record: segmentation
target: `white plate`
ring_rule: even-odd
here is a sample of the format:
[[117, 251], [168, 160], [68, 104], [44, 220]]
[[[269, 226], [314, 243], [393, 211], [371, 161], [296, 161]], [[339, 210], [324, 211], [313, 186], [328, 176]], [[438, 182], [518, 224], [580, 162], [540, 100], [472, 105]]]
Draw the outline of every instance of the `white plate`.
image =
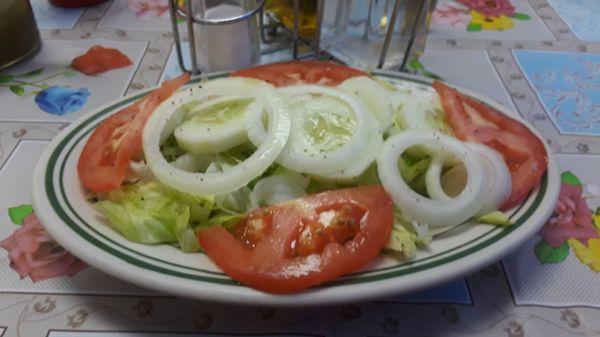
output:
[[[463, 276], [498, 260], [536, 233], [551, 214], [558, 197], [560, 181], [555, 159], [547, 145], [549, 159], [548, 170], [538, 188], [517, 208], [510, 213], [515, 224], [507, 228], [478, 224], [462, 225], [435, 238], [427, 250], [420, 251], [412, 261], [402, 262], [383, 254], [364, 269], [325, 285], [291, 295], [272, 295], [239, 285], [221, 272], [204, 254], [185, 254], [170, 245], [149, 246], [130, 242], [109, 228], [99, 214], [85, 199], [85, 192], [78, 178], [76, 168], [79, 155], [91, 131], [107, 117], [146, 93], [142, 93], [113, 102], [82, 117], [67, 128], [53, 140], [40, 159], [34, 173], [33, 190], [33, 201], [35, 212], [49, 233], [66, 249], [89, 264], [112, 275], [149, 288], [182, 296], [220, 302], [261, 305], [299, 306], [333, 304], [393, 296], [433, 286]], [[417, 77], [392, 72], [377, 72], [377, 74], [403, 86], [414, 86], [431, 90], [430, 81]], [[509, 112], [501, 105], [466, 90], [460, 89], [503, 112]]]

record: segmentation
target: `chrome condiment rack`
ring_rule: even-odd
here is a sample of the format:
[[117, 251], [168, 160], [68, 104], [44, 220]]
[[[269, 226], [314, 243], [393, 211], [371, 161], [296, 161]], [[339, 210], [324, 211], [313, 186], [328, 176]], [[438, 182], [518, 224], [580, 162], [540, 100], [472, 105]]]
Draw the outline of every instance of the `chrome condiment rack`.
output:
[[[264, 21], [265, 15], [265, 0], [256, 0], [256, 7], [238, 16], [224, 19], [201, 19], [185, 14], [192, 13], [192, 0], [186, 0], [186, 13], [183, 12], [176, 3], [177, 0], [169, 0], [170, 17], [173, 31], [178, 63], [182, 70], [194, 74], [200, 74], [201, 72], [198, 66], [193, 26], [194, 24], [207, 25], [222, 25], [235, 23], [249, 19], [255, 15], [259, 15], [259, 37], [262, 43], [269, 44], [265, 34], [266, 25]], [[395, 0], [388, 26], [377, 64], [377, 68], [382, 68], [386, 59], [402, 2], [408, 0]], [[318, 59], [323, 55], [320, 47], [322, 26], [325, 0], [317, 0], [314, 38], [311, 44], [312, 50], [308, 57]], [[417, 31], [417, 25], [426, 14], [428, 6], [435, 6], [436, 0], [421, 0], [421, 5], [410, 32], [409, 41], [405, 50], [403, 60], [399, 70], [404, 69], [414, 42]], [[188, 69], [184, 64], [181, 45], [181, 39], [177, 20], [178, 16], [184, 18], [187, 24], [189, 46], [192, 69]], [[300, 57], [298, 53], [300, 39], [299, 34], [299, 22], [300, 0], [293, 0], [294, 15], [291, 44], [292, 52], [292, 59], [296, 60]]]

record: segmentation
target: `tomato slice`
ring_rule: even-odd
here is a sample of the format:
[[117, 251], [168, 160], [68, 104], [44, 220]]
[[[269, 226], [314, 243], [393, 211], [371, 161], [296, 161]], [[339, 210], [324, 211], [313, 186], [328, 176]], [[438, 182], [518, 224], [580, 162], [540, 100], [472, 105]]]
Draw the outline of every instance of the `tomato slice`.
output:
[[84, 54], [77, 57], [72, 61], [71, 65], [74, 69], [87, 75], [94, 75], [113, 69], [126, 67], [134, 63], [124, 54], [117, 49], [104, 47], [99, 45], [94, 45]]
[[268, 82], [278, 87], [299, 84], [320, 84], [330, 86], [334, 86], [351, 77], [368, 75], [365, 72], [337, 63], [326, 61], [293, 61], [289, 62], [270, 64], [231, 72], [231, 76], [236, 76], [254, 78]]
[[531, 190], [538, 184], [547, 168], [548, 157], [545, 147], [540, 139], [526, 126], [494, 109], [463, 94], [441, 82], [435, 81], [433, 86], [441, 98], [446, 120], [450, 125], [456, 137], [464, 141], [470, 141], [482, 143], [493, 148], [501, 153], [511, 173], [512, 184], [511, 189], [511, 194], [500, 208], [504, 210], [510, 209], [523, 201]]
[[145, 123], [157, 106], [169, 97], [180, 87], [189, 80], [189, 74], [183, 74], [175, 79], [163, 82], [162, 86], [131, 105], [121, 110], [107, 119], [94, 130], [87, 142], [78, 161], [78, 175], [84, 186], [95, 192], [106, 192], [120, 187], [126, 176], [128, 167], [133, 157], [140, 157], [142, 152], [142, 134]]
[[290, 293], [323, 283], [349, 273], [365, 265], [379, 254], [388, 241], [393, 222], [393, 208], [392, 201], [381, 185], [375, 185], [329, 191], [280, 204], [266, 207], [249, 213], [237, 226], [233, 234], [218, 225], [199, 231], [199, 241], [211, 260], [232, 278], [246, 285], [271, 293]]

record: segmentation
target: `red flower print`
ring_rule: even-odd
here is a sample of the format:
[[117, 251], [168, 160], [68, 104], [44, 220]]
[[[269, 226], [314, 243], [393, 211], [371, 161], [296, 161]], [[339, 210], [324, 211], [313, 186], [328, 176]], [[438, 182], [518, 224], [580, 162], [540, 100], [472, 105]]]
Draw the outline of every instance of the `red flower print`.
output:
[[514, 15], [516, 8], [511, 4], [509, 0], [456, 0], [465, 5], [471, 9], [480, 13], [485, 16], [492, 16], [497, 17], [503, 15], [510, 17]]
[[559, 199], [555, 207], [554, 214], [542, 228], [539, 233], [550, 246], [557, 248], [561, 246], [567, 239], [572, 238], [577, 239], [584, 244], [587, 244], [587, 239], [599, 237], [598, 231], [594, 228], [592, 220], [592, 213], [582, 196], [583, 189], [581, 185], [574, 185], [563, 182], [561, 188]]
[[94, 75], [108, 71], [113, 69], [126, 67], [134, 63], [124, 54], [118, 50], [113, 48], [108, 48], [98, 45], [93, 45], [86, 53], [75, 58], [71, 63], [71, 67], [78, 71], [87, 75]]
[[87, 265], [65, 250], [53, 239], [49, 235], [42, 226], [35, 214], [31, 214], [23, 219], [23, 225], [12, 233], [12, 235], [0, 242], [0, 246], [9, 252], [10, 266], [23, 278], [28, 276], [35, 282], [63, 275], [71, 276], [75, 275], [87, 266]]

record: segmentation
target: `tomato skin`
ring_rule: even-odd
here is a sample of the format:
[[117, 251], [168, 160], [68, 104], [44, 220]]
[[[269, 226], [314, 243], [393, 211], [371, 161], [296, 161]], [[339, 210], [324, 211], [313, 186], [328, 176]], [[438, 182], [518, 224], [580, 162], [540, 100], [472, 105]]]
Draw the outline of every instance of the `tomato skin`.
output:
[[291, 62], [278, 63], [265, 65], [252, 68], [238, 70], [231, 73], [231, 76], [247, 77], [265, 81], [279, 87], [297, 84], [320, 84], [330, 86], [334, 86], [339, 84], [349, 78], [357, 76], [366, 76], [368, 74], [360, 70], [336, 63], [327, 61], [289, 61]]
[[446, 120], [453, 130], [456, 137], [464, 141], [472, 141], [481, 143], [491, 147], [501, 153], [511, 173], [511, 194], [503, 203], [500, 208], [503, 210], [507, 210], [521, 203], [533, 188], [539, 184], [547, 167], [548, 157], [544, 144], [531, 130], [521, 123], [478, 101], [461, 93], [441, 82], [437, 81], [432, 85], [441, 98]]
[[84, 54], [77, 57], [72, 61], [71, 65], [74, 69], [87, 75], [94, 75], [113, 69], [126, 67], [134, 63], [124, 54], [117, 49], [104, 47], [99, 45], [94, 45]]
[[[267, 212], [272, 219], [271, 227], [266, 237], [251, 249], [237, 238], [222, 227], [218, 226], [210, 227], [199, 232], [198, 238], [207, 255], [226, 273], [235, 280], [260, 290], [273, 293], [292, 293], [332, 280], [364, 266], [379, 254], [388, 241], [393, 223], [393, 205], [389, 196], [380, 185], [376, 185], [328, 191], [277, 205], [266, 207], [258, 212]], [[297, 238], [305, 219], [318, 220], [318, 211], [337, 204], [346, 204], [365, 211], [360, 224], [360, 229], [352, 239], [343, 243], [331, 242], [325, 244], [321, 251], [306, 255], [296, 255], [292, 244]]]
[[174, 79], [164, 82], [161, 87], [155, 90], [133, 104], [124, 108], [104, 121], [95, 129], [86, 143], [79, 158], [77, 169], [79, 177], [84, 186], [94, 192], [107, 192], [119, 188], [126, 176], [128, 168], [132, 158], [141, 154], [142, 150], [142, 134], [145, 123], [157, 106], [169, 97], [180, 87], [189, 80], [189, 74], [184, 74]]

